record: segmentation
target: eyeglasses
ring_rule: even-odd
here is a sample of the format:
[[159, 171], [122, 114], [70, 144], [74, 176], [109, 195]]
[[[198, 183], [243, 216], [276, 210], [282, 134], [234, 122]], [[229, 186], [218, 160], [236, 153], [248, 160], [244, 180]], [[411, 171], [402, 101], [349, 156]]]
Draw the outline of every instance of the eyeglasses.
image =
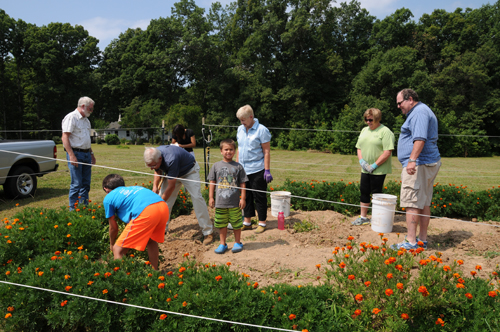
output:
[[401, 100], [403, 101], [397, 102], [397, 106], [400, 107], [401, 105], [405, 100]]
[[374, 120], [373, 119], [369, 119], [365, 118], [365, 120], [364, 118], [365, 122], [373, 122]]

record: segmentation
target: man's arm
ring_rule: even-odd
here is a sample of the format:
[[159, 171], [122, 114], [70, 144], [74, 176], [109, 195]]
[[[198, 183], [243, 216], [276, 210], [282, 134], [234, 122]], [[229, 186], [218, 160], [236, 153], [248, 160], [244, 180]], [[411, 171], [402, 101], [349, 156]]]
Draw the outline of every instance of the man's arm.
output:
[[166, 202], [169, 199], [173, 192], [175, 188], [176, 183], [176, 179], [167, 179], [167, 187], [165, 191], [164, 191], [162, 195], [162, 199]]
[[153, 186], [152, 191], [158, 194], [159, 193], [161, 188], [159, 188], [160, 184], [160, 181], [162, 177], [160, 175], [164, 174], [162, 173], [164, 172], [159, 169], [157, 171], [156, 169], [154, 175]]
[[110, 250], [113, 251], [113, 247], [116, 241], [117, 236], [118, 232], [118, 226], [114, 216], [108, 218], [109, 226]]
[[70, 132], [63, 132], [62, 136], [62, 140], [64, 148], [65, 148], [70, 160], [71, 165], [75, 166], [73, 167], [78, 167], [78, 161], [74, 153], [70, 144], [69, 138], [71, 134]]
[[[414, 142], [412, 151], [410, 155], [410, 159], [416, 160], [419, 156], [425, 144], [425, 141], [418, 140], [414, 141]], [[415, 174], [416, 168], [416, 162], [408, 162], [407, 167], [407, 172], [410, 176], [411, 175]]]

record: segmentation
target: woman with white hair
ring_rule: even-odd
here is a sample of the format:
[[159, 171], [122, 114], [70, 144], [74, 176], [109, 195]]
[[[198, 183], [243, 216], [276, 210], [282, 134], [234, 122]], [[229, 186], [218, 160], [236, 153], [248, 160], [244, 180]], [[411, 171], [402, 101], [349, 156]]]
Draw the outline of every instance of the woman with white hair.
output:
[[255, 210], [257, 210], [259, 224], [255, 232], [260, 233], [265, 231], [267, 223], [267, 184], [271, 182], [273, 178], [270, 172], [270, 145], [271, 135], [268, 129], [259, 123], [258, 119], [254, 117], [253, 109], [248, 104], [238, 109], [236, 115], [241, 123], [237, 132], [238, 149], [236, 155], [236, 161], [242, 165], [249, 179], [246, 183], [246, 205], [244, 209], [244, 213], [243, 230], [252, 230], [251, 218], [255, 216]]

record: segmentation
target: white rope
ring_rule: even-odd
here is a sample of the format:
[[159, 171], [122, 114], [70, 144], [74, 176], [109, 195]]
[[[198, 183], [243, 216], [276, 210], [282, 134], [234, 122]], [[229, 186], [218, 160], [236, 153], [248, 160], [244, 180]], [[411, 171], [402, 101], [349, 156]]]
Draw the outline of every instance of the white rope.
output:
[[182, 316], [213, 321], [224, 323], [234, 324], [252, 327], [261, 328], [272, 330], [297, 332], [293, 330], [264, 326], [232, 321], [218, 319], [200, 316], [181, 313], [159, 309], [157, 309], [141, 306], [119, 302], [102, 299], [76, 294], [32, 286], [14, 283], [0, 280], [0, 283], [27, 288], [49, 292], [54, 293], [62, 294], [66, 296], [70, 296], [97, 301], [124, 306], [146, 310], [153, 311], [161, 313], [165, 313]]
[[[288, 195], [286, 196], [302, 199], [334, 204], [357, 207], [362, 207], [361, 205], [332, 201], [325, 200], [313, 198], [293, 195]], [[101, 165], [94, 165], [86, 163], [76, 162], [79, 164], [108, 169], [147, 175], [151, 176], [153, 174], [137, 171], [123, 169]], [[201, 184], [210, 185], [210, 182], [200, 181], [182, 178], [173, 177], [165, 175], [157, 175], [157, 176], [169, 179], [173, 179], [191, 182], [197, 182]], [[467, 223], [471, 223], [476, 225], [480, 223], [470, 221], [466, 221], [458, 219], [434, 216], [429, 216], [421, 214], [412, 214], [415, 215], [439, 219], [445, 219], [454, 221], [458, 221]], [[29, 155], [41, 158], [49, 159], [53, 159], [66, 162], [68, 161], [60, 159], [23, 153], [8, 151], [4, 150], [0, 150], [0, 152], [5, 152], [17, 154]], [[251, 191], [264, 193], [268, 195], [274, 193], [255, 189], [241, 188], [241, 187], [225, 185], [226, 187], [249, 190]], [[496, 227], [500, 227], [500, 226], [481, 223], [482, 225]], [[395, 211], [395, 213], [406, 214], [406, 212], [399, 211]], [[386, 209], [385, 210], [391, 212], [395, 210]], [[372, 206], [367, 208], [372, 209]]]
[[[301, 131], [322, 132], [337, 132], [356, 133], [360, 133], [361, 131], [338, 130], [317, 129], [303, 128], [291, 128], [271, 127], [267, 127], [268, 129], [279, 130]], [[438, 136], [462, 137], [478, 137], [495, 138], [499, 138], [500, 136], [477, 135], [470, 135], [448, 134], [438, 134]], [[220, 125], [210, 124], [205, 124], [205, 126], [212, 127], [221, 127], [234, 128], [238, 128], [239, 126]], [[394, 135], [399, 135], [400, 133], [395, 131]]]

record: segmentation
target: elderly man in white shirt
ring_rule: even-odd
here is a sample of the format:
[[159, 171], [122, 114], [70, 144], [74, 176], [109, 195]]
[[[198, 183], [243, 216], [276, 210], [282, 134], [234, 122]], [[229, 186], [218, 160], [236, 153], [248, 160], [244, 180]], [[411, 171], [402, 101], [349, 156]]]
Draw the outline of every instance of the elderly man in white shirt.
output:
[[90, 97], [83, 97], [79, 99], [77, 107], [74, 111], [67, 114], [62, 122], [62, 141], [67, 155], [68, 165], [71, 177], [71, 183], [69, 193], [69, 209], [74, 210], [76, 205], [80, 204], [88, 204], [89, 195], [91, 180], [91, 164], [95, 164], [96, 160], [91, 148], [91, 137], [90, 133], [91, 125], [88, 117], [92, 114], [95, 102]]

